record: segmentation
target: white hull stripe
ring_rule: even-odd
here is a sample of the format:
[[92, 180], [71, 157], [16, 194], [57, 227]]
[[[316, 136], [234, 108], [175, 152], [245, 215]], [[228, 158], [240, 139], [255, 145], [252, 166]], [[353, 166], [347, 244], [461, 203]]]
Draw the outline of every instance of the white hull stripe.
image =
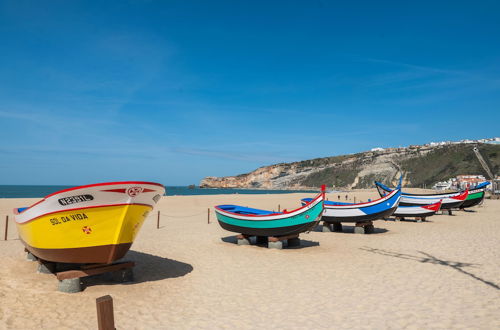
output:
[[395, 195], [398, 191], [399, 190], [394, 190], [389, 194], [379, 199], [375, 200], [371, 202], [364, 203], [360, 203], [349, 205], [329, 205], [325, 204], [325, 209], [357, 209], [371, 206], [383, 203]]
[[314, 206], [320, 203], [323, 203], [323, 194], [322, 194], [310, 203], [300, 208], [290, 212], [284, 213], [279, 213], [261, 216], [262, 215], [253, 216], [243, 215], [235, 213], [225, 211], [216, 207], [215, 210], [218, 213], [226, 216], [232, 218], [241, 220], [264, 221], [283, 219], [285, 219], [293, 216], [298, 215], [307, 211]]
[[417, 207], [419, 206], [414, 207], [410, 206], [411, 207], [398, 207], [394, 213], [395, 214], [403, 214], [407, 215], [416, 214], [432, 214], [436, 212], [437, 211], [427, 209], [422, 207]]
[[430, 198], [414, 197], [402, 196], [402, 197], [401, 201], [416, 204], [421, 204], [425, 205], [437, 203], [438, 203], [441, 199], [443, 204], [454, 203], [459, 202], [460, 200], [449, 198], [441, 198], [443, 199], [437, 198]]
[[135, 182], [134, 181], [123, 183], [106, 183], [94, 185], [78, 187], [69, 190], [65, 190], [50, 195], [41, 200], [19, 214], [15, 218], [17, 223], [24, 223], [42, 216], [58, 212], [76, 210], [88, 208], [129, 204], [147, 205], [153, 208], [156, 203], [165, 192], [165, 188], [161, 185], [152, 183]]

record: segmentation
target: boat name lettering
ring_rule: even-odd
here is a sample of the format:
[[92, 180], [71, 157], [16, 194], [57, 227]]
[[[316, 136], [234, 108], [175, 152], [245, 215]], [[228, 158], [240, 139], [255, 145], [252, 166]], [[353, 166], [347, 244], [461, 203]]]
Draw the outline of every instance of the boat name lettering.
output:
[[71, 214], [68, 216], [64, 216], [56, 217], [49, 219], [52, 225], [56, 225], [71, 221], [82, 220], [88, 219], [88, 216], [84, 213], [77, 213], [75, 214]]
[[92, 195], [87, 194], [85, 195], [81, 195], [66, 197], [59, 199], [58, 200], [59, 204], [64, 206], [67, 205], [88, 201], [92, 201], [94, 199]]

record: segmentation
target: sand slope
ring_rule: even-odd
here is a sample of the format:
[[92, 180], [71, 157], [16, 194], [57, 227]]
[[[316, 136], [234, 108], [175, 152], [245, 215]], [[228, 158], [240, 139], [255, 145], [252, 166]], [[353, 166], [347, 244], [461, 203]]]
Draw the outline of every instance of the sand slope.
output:
[[[93, 279], [83, 292], [75, 294], [59, 293], [54, 275], [36, 274], [36, 263], [24, 260], [22, 244], [16, 238], [15, 226], [11, 221], [9, 241], [0, 241], [0, 328], [25, 329], [81, 329], [96, 328], [95, 298], [109, 293], [114, 299], [116, 327], [120, 329], [264, 328], [320, 329], [325, 328], [462, 328], [489, 329], [500, 328], [500, 201], [486, 200], [483, 206], [474, 208], [474, 212], [456, 212], [455, 216], [440, 215], [432, 217], [425, 223], [376, 221], [376, 234], [368, 235], [353, 234], [352, 226], [347, 226], [347, 233], [324, 233], [317, 231], [301, 235], [303, 247], [296, 249], [272, 250], [257, 246], [238, 246], [232, 243], [234, 234], [220, 229], [212, 210], [212, 223], [207, 225], [207, 208], [217, 204], [230, 203], [271, 209], [299, 207], [299, 198], [313, 196], [306, 194], [280, 195], [233, 195], [164, 197], [160, 202], [161, 228], [156, 230], [156, 214], [148, 219], [127, 257], [137, 262], [135, 284], [112, 284], [102, 279]], [[4, 218], [14, 206], [23, 206], [35, 200], [0, 199], [0, 231], [3, 239]], [[349, 192], [349, 199], [364, 200], [377, 197], [376, 191]], [[329, 194], [330, 200], [337, 200], [338, 194]]]

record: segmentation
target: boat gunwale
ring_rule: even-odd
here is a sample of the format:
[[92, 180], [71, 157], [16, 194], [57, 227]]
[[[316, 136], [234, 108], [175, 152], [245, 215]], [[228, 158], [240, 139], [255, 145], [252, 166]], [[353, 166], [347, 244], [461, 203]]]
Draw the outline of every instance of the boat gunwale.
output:
[[45, 201], [50, 197], [52, 197], [58, 194], [66, 192], [75, 190], [95, 187], [100, 186], [114, 185], [121, 184], [149, 184], [159, 186], [165, 189], [165, 186], [161, 184], [152, 182], [142, 181], [122, 181], [118, 182], [113, 182], [99, 183], [80, 186], [64, 189], [50, 194], [44, 197], [40, 200], [25, 209], [17, 214], [21, 214], [41, 203]]
[[438, 202], [428, 204], [416, 205], [401, 205], [397, 207], [400, 208], [398, 207], [405, 208], [413, 208], [418, 207], [423, 208], [429, 210], [434, 210], [435, 207], [438, 206], [436, 210], [436, 213], [441, 208], [442, 200], [441, 200]]
[[[358, 203], [354, 203], [347, 205], [329, 205], [325, 203], [324, 206], [325, 209], [345, 208], [346, 209], [356, 209], [374, 206], [384, 202], [393, 197], [397, 194], [400, 189], [395, 189], [389, 194], [378, 199], [368, 202]], [[365, 205], [367, 204], [372, 204], [370, 205]]]
[[[280, 220], [299, 215], [309, 210], [314, 206], [315, 206], [319, 203], [324, 201], [325, 197], [325, 193], [324, 190], [310, 202], [303, 205], [296, 209], [290, 211], [277, 213], [265, 214], [260, 215], [258, 214], [253, 215], [249, 214], [245, 214], [245, 215], [224, 210], [218, 206], [220, 205], [214, 206], [215, 211], [220, 214], [231, 217], [237, 216], [237, 219], [242, 220], [248, 220], [271, 221]], [[265, 217], [275, 217], [270, 219], [258, 219]], [[250, 219], [239, 219], [241, 217], [247, 217]], [[277, 217], [279, 216], [286, 216], [284, 217]], [[304, 212], [298, 212], [302, 210]], [[322, 207], [324, 208], [324, 203]]]
[[159, 186], [160, 186], [164, 188], [166, 187], [162, 184], [157, 183], [153, 182], [141, 181], [119, 181], [115, 182], [108, 182], [92, 184], [80, 186], [77, 186], [57, 191], [46, 196], [42, 199], [46, 199], [55, 195], [65, 192], [79, 189], [95, 187], [102, 186], [120, 184], [147, 184]]
[[[427, 194], [418, 195], [420, 194], [412, 194], [404, 193], [403, 195], [404, 197], [413, 198], [419, 198], [424, 199], [429, 198], [442, 199], [446, 198], [460, 200], [465, 200], [467, 197], [469, 193], [469, 189], [453, 193], [445, 194], [425, 195]], [[461, 196], [466, 195], [463, 197]]]
[[[465, 193], [465, 192], [469, 191], [468, 187], [467, 189], [460, 191], [453, 192], [441, 194], [418, 194], [406, 193], [402, 192], [402, 197], [415, 198], [423, 198], [421, 199], [431, 198], [438, 199], [449, 198], [458, 199], [455, 197], [458, 197]], [[383, 190], [387, 192], [391, 192], [395, 190], [388, 187], [377, 181], [375, 181], [375, 185]], [[380, 191], [377, 189], [379, 193], [380, 196]], [[485, 189], [483, 188], [478, 188], [481, 189]]]

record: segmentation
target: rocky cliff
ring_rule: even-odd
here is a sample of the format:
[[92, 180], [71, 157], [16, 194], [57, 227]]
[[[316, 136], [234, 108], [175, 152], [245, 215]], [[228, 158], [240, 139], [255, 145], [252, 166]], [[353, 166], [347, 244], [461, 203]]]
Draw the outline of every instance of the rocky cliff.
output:
[[[472, 150], [474, 145], [463, 143], [438, 146], [414, 146], [407, 148], [393, 148], [380, 151], [314, 159], [297, 162], [276, 164], [259, 168], [249, 173], [236, 176], [222, 177], [206, 177], [200, 183], [200, 187], [229, 188], [295, 189], [299, 188], [318, 187], [322, 184], [326, 184], [330, 188], [340, 188], [344, 189], [373, 187], [373, 181], [378, 180], [390, 185], [394, 182], [400, 171], [404, 172], [404, 182], [406, 186], [420, 187], [424, 184], [429, 186], [438, 181], [443, 181], [460, 174], [485, 174]], [[490, 166], [494, 173], [498, 173], [500, 169], [500, 145], [478, 144], [479, 150], [488, 161]]]

